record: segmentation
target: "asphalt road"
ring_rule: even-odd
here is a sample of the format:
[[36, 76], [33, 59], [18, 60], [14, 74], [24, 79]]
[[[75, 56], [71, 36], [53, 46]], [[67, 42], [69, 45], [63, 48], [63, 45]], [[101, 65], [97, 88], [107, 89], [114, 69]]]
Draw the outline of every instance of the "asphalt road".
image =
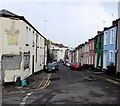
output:
[[[102, 79], [95, 75], [90, 72], [86, 71], [80, 71], [70, 70], [70, 68], [62, 65], [60, 63], [60, 70], [55, 73], [53, 73], [50, 79], [51, 81], [50, 85], [45, 89], [41, 91], [35, 93], [29, 97], [26, 102], [27, 104], [31, 103], [29, 104], [120, 104], [120, 87], [111, 83], [106, 81], [107, 80]], [[36, 97], [37, 94], [37, 99]]]
[[110, 104], [120, 104], [120, 86], [113, 84], [99, 77], [88, 71], [78, 71], [72, 70], [68, 67], [64, 66], [61, 64], [59, 64], [59, 70], [55, 73], [49, 74], [45, 84], [41, 89], [31, 90], [27, 92], [25, 91], [17, 92], [9, 95], [3, 96], [3, 103], [6, 104], [33, 104], [33, 106], [36, 104], [47, 104], [45, 105], [54, 104], [71, 104], [75, 105], [93, 104], [105, 104], [103, 105]]

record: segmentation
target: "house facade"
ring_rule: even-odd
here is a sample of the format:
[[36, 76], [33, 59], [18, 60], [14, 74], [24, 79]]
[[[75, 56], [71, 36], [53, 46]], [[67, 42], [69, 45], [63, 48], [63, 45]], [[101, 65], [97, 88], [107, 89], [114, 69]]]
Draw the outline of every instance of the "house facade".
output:
[[107, 66], [111, 64], [109, 63], [111, 63], [116, 66], [116, 46], [117, 38], [116, 40], [117, 36], [117, 25], [114, 21], [112, 26], [108, 28], [104, 28], [104, 38], [103, 53], [103, 69], [107, 69]]
[[95, 45], [94, 49], [95, 55], [94, 63], [94, 67], [99, 69], [102, 70], [103, 66], [103, 34], [105, 34], [101, 31], [98, 31], [97, 34], [94, 39], [95, 41]]
[[[118, 24], [117, 37], [117, 62], [116, 69], [116, 73], [120, 73], [120, 40], [119, 42], [120, 36], [120, 19], [118, 20]], [[119, 3], [120, 5], [120, 2]]]
[[82, 45], [81, 52], [81, 64], [82, 66], [85, 62], [85, 58], [84, 60], [85, 56], [85, 44], [83, 43], [84, 44], [80, 44]]
[[75, 60], [74, 58], [75, 62], [79, 62], [79, 56], [78, 51], [78, 47], [76, 47], [74, 52], [75, 56]]
[[73, 49], [71, 52], [71, 63], [74, 63], [75, 61], [75, 51]]
[[78, 47], [78, 62], [81, 63], [82, 50], [82, 46], [81, 43]]
[[60, 59], [64, 60], [65, 56], [65, 52], [68, 48], [69, 47], [62, 45], [64, 44], [53, 43], [53, 41], [50, 47], [50, 55], [51, 55], [53, 60], [61, 61], [60, 60]]
[[87, 42], [85, 42], [84, 55], [84, 64], [89, 64], [89, 43]]
[[89, 44], [89, 65], [94, 65], [94, 38], [88, 40]]
[[1, 78], [3, 82], [11, 82], [15, 81], [16, 82], [18, 78], [21, 80], [25, 79], [34, 73], [39, 71], [43, 69], [47, 58], [45, 55], [47, 46], [45, 45], [46, 39], [46, 38], [41, 35], [23, 16], [19, 16], [6, 10], [1, 10], [0, 13], [0, 39], [0, 69], [2, 78]]

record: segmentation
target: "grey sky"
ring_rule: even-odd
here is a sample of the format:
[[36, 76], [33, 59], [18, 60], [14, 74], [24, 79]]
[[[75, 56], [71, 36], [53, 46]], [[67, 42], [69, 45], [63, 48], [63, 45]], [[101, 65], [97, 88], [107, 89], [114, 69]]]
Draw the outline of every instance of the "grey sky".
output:
[[[23, 15], [39, 32], [48, 39], [52, 40], [54, 42], [62, 43], [66, 45], [67, 46], [74, 47], [81, 43], [82, 43], [95, 36], [98, 30], [103, 30], [104, 26], [110, 26], [113, 20], [118, 18], [118, 2], [40, 2], [36, 1], [38, 2], [2, 2], [0, 9], [6, 9], [19, 15]], [[48, 21], [43, 21], [46, 20]]]

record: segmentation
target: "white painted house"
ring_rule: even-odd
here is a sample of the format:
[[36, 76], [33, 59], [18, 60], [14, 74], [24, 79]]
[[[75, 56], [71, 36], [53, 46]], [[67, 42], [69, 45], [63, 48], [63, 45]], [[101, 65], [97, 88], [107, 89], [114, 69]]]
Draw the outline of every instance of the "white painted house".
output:
[[39, 71], [42, 70], [43, 70], [44, 66], [46, 63], [47, 55], [46, 57], [47, 50], [46, 52], [47, 45], [45, 45], [46, 39], [46, 38], [41, 35], [35, 28], [35, 27], [26, 20], [23, 16], [19, 16], [6, 10], [1, 10], [0, 13], [0, 70], [2, 78], [2, 82], [10, 82], [17, 81], [18, 77], [21, 80], [25, 79], [34, 73]]

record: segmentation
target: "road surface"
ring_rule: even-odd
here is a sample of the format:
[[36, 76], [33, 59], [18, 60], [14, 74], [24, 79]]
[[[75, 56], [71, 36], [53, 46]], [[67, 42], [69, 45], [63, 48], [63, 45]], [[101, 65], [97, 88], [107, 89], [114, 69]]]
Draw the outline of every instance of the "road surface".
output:
[[99, 77], [88, 71], [78, 71], [72, 70], [68, 67], [65, 66], [61, 64], [59, 64], [59, 70], [55, 73], [49, 74], [49, 78], [45, 81], [49, 82], [43, 86], [42, 89], [38, 89], [34, 91], [31, 90], [27, 92], [26, 91], [22, 92], [15, 93], [4, 96], [3, 97], [3, 103], [6, 104], [33, 104], [33, 106], [36, 104], [78, 104], [80, 105], [85, 104], [120, 104], [120, 86], [113, 84]]

